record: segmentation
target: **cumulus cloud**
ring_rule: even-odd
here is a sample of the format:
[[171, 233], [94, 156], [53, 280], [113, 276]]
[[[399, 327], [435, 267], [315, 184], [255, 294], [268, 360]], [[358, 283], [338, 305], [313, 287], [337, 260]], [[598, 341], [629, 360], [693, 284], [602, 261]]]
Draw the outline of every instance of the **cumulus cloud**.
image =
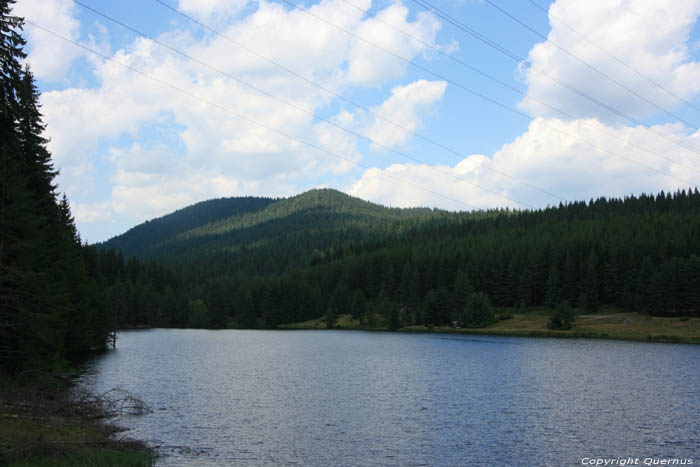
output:
[[404, 86], [396, 86], [391, 91], [391, 96], [379, 106], [370, 110], [384, 118], [376, 118], [368, 131], [368, 136], [374, 141], [385, 146], [392, 146], [404, 143], [412, 136], [410, 132], [400, 129], [402, 128], [413, 132], [418, 129], [424, 118], [432, 109], [435, 103], [442, 98], [447, 85], [445, 81], [433, 81], [419, 80]]
[[[380, 143], [392, 147], [406, 144], [411, 136], [389, 124], [338, 104], [338, 99], [218, 36], [205, 36], [181, 22], [159, 38], [193, 56], [291, 103], [293, 107], [140, 38], [127, 43], [110, 56], [197, 97], [187, 96], [106, 60], [92, 58], [94, 85], [47, 92], [41, 96], [51, 149], [60, 172], [59, 185], [74, 200], [76, 220], [94, 241], [119, 232], [102, 226], [107, 219], [122, 228], [210, 197], [245, 195], [284, 196], [294, 194], [314, 180], [360, 177], [347, 185], [350, 194], [395, 206], [427, 205], [455, 209], [519, 206], [514, 199], [536, 206], [559, 203], [559, 199], [503, 176], [499, 171], [570, 199], [624, 195], [634, 192], [674, 189], [699, 179], [697, 156], [640, 127], [626, 127], [589, 103], [577, 98], [529, 70], [524, 73], [529, 93], [581, 118], [573, 121], [560, 120], [525, 99], [519, 104], [536, 118], [525, 133], [491, 155], [472, 155], [452, 165], [397, 164], [360, 172], [352, 163], [361, 161], [366, 145], [333, 125], [316, 120], [308, 113], [324, 113], [333, 123], [361, 132]], [[256, 10], [242, 14], [245, 1], [180, 0], [178, 7], [214, 25], [227, 36], [339, 94], [348, 95], [358, 88], [369, 88], [375, 102], [371, 110], [412, 131], [418, 131], [447, 91], [445, 82], [420, 80], [396, 85], [396, 80], [405, 76], [406, 64], [296, 9], [287, 9], [278, 3], [259, 1]], [[694, 20], [700, 13], [700, 0], [692, 0], [659, 10], [661, 3], [641, 0], [630, 9], [629, 0], [585, 2], [557, 0], [550, 12], [680, 96], [691, 98], [700, 91], [698, 62], [693, 61], [687, 42]], [[353, 0], [360, 11], [339, 0], [322, 0], [309, 8], [312, 13], [411, 60], [427, 52], [425, 47], [366, 15], [372, 0]], [[647, 116], [653, 110], [544, 42], [533, 47], [529, 56], [536, 66], [636, 116]], [[550, 38], [658, 103], [670, 107], [678, 102], [553, 21]], [[429, 13], [410, 14], [402, 3], [393, 3], [378, 10], [379, 18], [434, 45], [441, 23]], [[656, 131], [700, 147], [699, 137], [677, 123], [654, 127]], [[74, 58], [61, 51], [61, 59], [41, 72], [45, 76], [61, 76]], [[77, 37], [78, 27], [68, 20], [55, 26], [71, 37]], [[69, 16], [71, 0], [49, 0]], [[673, 164], [637, 147], [643, 146], [680, 163]], [[301, 140], [339, 155], [339, 159], [307, 146]], [[627, 159], [670, 173], [670, 178]], [[38, 5], [35, 0], [21, 0], [25, 5]], [[380, 86], [394, 84], [388, 94]], [[616, 157], [600, 147], [625, 157]]]
[[[391, 50], [395, 55], [409, 60], [426, 50], [425, 43], [433, 44], [441, 24], [432, 14], [420, 13], [415, 22], [407, 22], [408, 9], [400, 3], [394, 3], [378, 13], [375, 18], [371, 18], [357, 25], [354, 31], [356, 35], [386, 50]], [[359, 40], [355, 40], [349, 54], [348, 80], [352, 83], [374, 86], [388, 79], [395, 79], [402, 75], [407, 65], [404, 61], [397, 58], [387, 58], [386, 53], [367, 43]], [[395, 29], [389, 28], [383, 23], [387, 23], [420, 39], [420, 41], [409, 40]]]
[[[74, 46], [29, 26], [25, 31], [29, 46], [28, 60], [36, 77], [41, 80], [52, 81], [59, 81], [65, 78], [65, 75], [73, 60], [82, 55], [82, 51]], [[38, 23], [42, 26], [73, 40], [78, 40], [80, 24], [73, 16], [75, 6], [72, 0], [19, 0], [14, 6], [12, 13], [16, 15]]]
[[[106, 211], [115, 218], [138, 222], [209, 197], [258, 194], [271, 195], [293, 194], [310, 179], [347, 175], [362, 157], [353, 136], [330, 124], [315, 120], [311, 114], [327, 108], [336, 98], [215, 35], [201, 40], [187, 27], [168, 31], [159, 38], [194, 57], [265, 91], [261, 92], [167, 50], [148, 39], [137, 38], [112, 54], [114, 62], [92, 57], [96, 87], [77, 87], [43, 93], [42, 104], [56, 166], [60, 167], [59, 187], [75, 201], [78, 227], [103, 222]], [[381, 84], [401, 76], [402, 67], [382, 65], [394, 59], [385, 55], [362, 58], [361, 43], [297, 9], [287, 10], [278, 4], [262, 1], [253, 13], [228, 20], [221, 30], [227, 36], [341, 94], [351, 87]], [[441, 98], [446, 83], [422, 81], [394, 88], [390, 97], [376, 109], [409, 128], [418, 128], [434, 102]], [[425, 46], [406, 45], [392, 34], [383, 32], [359, 11], [338, 0], [325, 0], [311, 7], [313, 13], [349, 30], [367, 34], [410, 59], [424, 52]], [[389, 21], [433, 44], [439, 23], [428, 13], [409, 21], [406, 7], [392, 4], [379, 12]], [[220, 14], [227, 2], [182, 0], [180, 7], [201, 17]], [[342, 110], [330, 120], [341, 126], [357, 129], [360, 124], [353, 112]], [[128, 70], [117, 63], [128, 65], [191, 94], [194, 98]], [[390, 145], [404, 142], [406, 136], [391, 136]], [[380, 132], [381, 124], [374, 122], [371, 131]], [[360, 7], [368, 9], [372, 2], [365, 0]], [[265, 94], [271, 93], [293, 106]], [[306, 140], [321, 151], [301, 143]], [[336, 153], [335, 158], [322, 150]]]
[[[527, 132], [502, 148], [489, 158], [483, 155], [471, 155], [452, 167], [411, 164], [395, 164], [382, 170], [374, 169], [365, 171], [359, 181], [349, 187], [348, 192], [362, 198], [394, 206], [424, 206], [463, 210], [467, 204], [483, 208], [510, 207], [523, 208], [513, 200], [536, 206], [559, 204], [560, 199], [513, 180], [515, 178], [571, 200], [596, 198], [603, 195], [621, 197], [634, 193], [673, 190], [680, 186], [686, 188], [700, 180], [700, 165], [694, 152], [686, 150], [641, 128], [609, 126], [595, 119], [568, 121], [550, 118], [538, 118], [531, 123]], [[655, 129], [674, 139], [697, 145], [700, 141], [700, 134], [687, 135], [681, 125], [661, 125]], [[677, 163], [658, 157], [655, 153], [663, 155]], [[476, 185], [488, 188], [492, 191], [480, 190]], [[631, 143], [649, 150], [632, 147]]]
[[[691, 99], [700, 92], [700, 63], [692, 59], [689, 37], [700, 11], [700, 0], [689, 0], [681, 2], [650, 0], [592, 0], [584, 2], [573, 0], [557, 0], [549, 8], [551, 29], [548, 39], [661, 107], [672, 109], [680, 104], [679, 100], [621, 64], [612, 57], [568, 29], [561, 21], [650, 79], [684, 99]], [[633, 95], [570, 56], [549, 42], [541, 42], [531, 49], [528, 59], [535, 68], [555, 78], [569, 83], [599, 100], [635, 118], [643, 117], [659, 112], [657, 108]], [[555, 83], [550, 79], [531, 69], [525, 69], [524, 75], [530, 95], [579, 117], [594, 117], [609, 121], [620, 121], [620, 117]], [[526, 98], [519, 105], [535, 116], [552, 116], [554, 111]]]
[[203, 20], [210, 20], [225, 17], [237, 13], [248, 3], [247, 0], [180, 0], [178, 5], [181, 10], [187, 13], [192, 14]]
[[[383, 169], [375, 168], [364, 172], [360, 179], [348, 187], [348, 193], [377, 202], [398, 206], [428, 206], [463, 210], [465, 203], [483, 208], [522, 207], [517, 201], [537, 207], [560, 203], [560, 197], [573, 200], [694, 187], [700, 180], [700, 165], [696, 152], [685, 148], [700, 147], [700, 136], [679, 123], [658, 124], [650, 131], [642, 126], [627, 126], [617, 117], [565, 89], [532, 70], [524, 68], [524, 75], [530, 95], [564, 110], [577, 118], [562, 121], [550, 110], [526, 98], [518, 105], [535, 116], [527, 131], [490, 156], [472, 155], [451, 166], [433, 166], [417, 164], [395, 164]], [[679, 105], [679, 100], [627, 68], [558, 22], [557, 18], [675, 94], [690, 100], [700, 92], [700, 63], [692, 59], [689, 35], [700, 12], [700, 1], [677, 2], [641, 1], [592, 1], [558, 0], [550, 6], [551, 40], [661, 106], [673, 108]], [[547, 42], [535, 44], [528, 56], [534, 67], [571, 84], [636, 118], [659, 114], [659, 110], [633, 96]]]

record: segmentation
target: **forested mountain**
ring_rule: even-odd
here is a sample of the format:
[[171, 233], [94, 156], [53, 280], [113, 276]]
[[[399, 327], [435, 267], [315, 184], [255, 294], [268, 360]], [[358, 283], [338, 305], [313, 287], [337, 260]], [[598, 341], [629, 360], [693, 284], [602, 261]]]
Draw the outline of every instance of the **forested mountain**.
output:
[[[173, 267], [187, 283], [195, 284], [212, 277], [245, 277], [258, 274], [276, 274], [310, 264], [341, 256], [345, 250], [358, 251], [399, 236], [425, 223], [450, 218], [451, 214], [444, 211], [425, 209], [392, 209], [354, 198], [335, 190], [312, 190], [291, 198], [276, 200], [264, 198], [233, 198], [207, 201], [140, 225], [123, 234], [104, 243], [102, 248], [121, 250], [125, 257], [136, 256], [142, 259], [158, 259]], [[191, 226], [186, 231], [182, 226]]]
[[[664, 316], [697, 315], [700, 308], [700, 194], [695, 190], [618, 199], [603, 198], [534, 211], [501, 211], [458, 213], [427, 209], [393, 209], [366, 202], [332, 190], [314, 190], [179, 232], [150, 240], [152, 247], [143, 249], [140, 257], [163, 261], [175, 281], [181, 281], [189, 304], [183, 310], [181, 297], [177, 320], [168, 311], [151, 311], [161, 322], [138, 318], [139, 323], [213, 327], [266, 327], [326, 316], [330, 325], [338, 314], [351, 313], [368, 327], [458, 323], [471, 326], [487, 325], [493, 318], [490, 307], [555, 306], [564, 301], [590, 313], [603, 305]], [[119, 255], [110, 249], [135, 241], [129, 237], [141, 227], [105, 243], [101, 255], [119, 265]], [[152, 303], [158, 303], [158, 293], [153, 292]], [[196, 205], [185, 212], [196, 213]]]
[[107, 245], [122, 251], [127, 256], [151, 256], [160, 243], [195, 228], [223, 219], [238, 215], [263, 209], [275, 200], [269, 198], [241, 197], [243, 198], [226, 198], [207, 200], [141, 224], [110, 240]]
[[700, 194], [697, 189], [618, 199], [603, 198], [532, 211], [497, 210], [482, 212], [458, 213], [429, 209], [403, 209], [382, 207], [329, 189], [313, 190], [287, 199], [231, 198], [203, 202], [141, 225], [98, 246], [82, 245], [65, 196], [59, 199], [54, 182], [56, 174], [46, 144], [37, 91], [31, 71], [21, 66], [24, 42], [19, 34], [23, 21], [11, 15], [8, 2], [0, 2], [0, 268], [0, 375], [53, 367], [66, 359], [104, 347], [110, 331], [118, 326], [265, 327], [323, 317], [331, 327], [338, 315], [349, 313], [368, 328], [453, 324], [476, 328], [494, 322], [493, 307], [516, 308], [539, 306], [561, 309], [564, 318], [570, 305], [591, 313], [604, 306], [662, 316], [698, 316], [700, 312]]

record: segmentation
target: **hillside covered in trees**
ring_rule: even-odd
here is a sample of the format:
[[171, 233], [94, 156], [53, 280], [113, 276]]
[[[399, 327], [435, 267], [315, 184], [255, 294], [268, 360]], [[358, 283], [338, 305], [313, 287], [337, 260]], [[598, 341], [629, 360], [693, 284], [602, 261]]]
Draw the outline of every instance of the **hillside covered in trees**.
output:
[[[121, 323], [206, 327], [270, 327], [325, 316], [330, 326], [338, 314], [350, 313], [367, 327], [456, 324], [472, 327], [487, 325], [494, 320], [490, 307], [555, 307], [564, 302], [590, 313], [604, 306], [662, 316], [697, 316], [700, 308], [700, 194], [697, 190], [571, 203], [536, 211], [497, 211], [458, 213], [437, 210], [385, 208], [329, 189], [315, 190], [287, 199], [230, 198], [201, 203], [137, 227], [100, 245], [101, 276], [120, 278], [113, 288], [113, 302], [144, 303], [133, 295], [149, 296], [151, 305], [122, 319]], [[127, 277], [125, 262], [133, 264], [131, 278], [138, 276], [140, 261], [159, 261], [170, 274], [171, 286], [148, 286]], [[194, 219], [209, 219], [194, 227]]]
[[421, 325], [481, 327], [494, 321], [493, 307], [518, 309], [542, 306], [566, 311], [569, 305], [590, 313], [604, 306], [658, 316], [698, 316], [700, 312], [700, 194], [697, 189], [567, 204], [534, 211], [495, 210], [458, 213], [426, 208], [398, 209], [373, 204], [330, 189], [314, 190], [285, 199], [245, 197], [208, 200], [140, 225], [100, 245], [82, 245], [66, 197], [56, 193], [55, 171], [47, 146], [37, 90], [31, 70], [23, 65], [22, 19], [10, 15], [10, 2], [2, 2], [0, 55], [0, 373], [15, 374], [27, 370], [52, 368], [71, 358], [104, 348], [111, 331], [118, 327], [141, 326], [275, 328], [279, 325], [324, 317], [330, 327], [340, 314], [349, 314], [367, 328]]

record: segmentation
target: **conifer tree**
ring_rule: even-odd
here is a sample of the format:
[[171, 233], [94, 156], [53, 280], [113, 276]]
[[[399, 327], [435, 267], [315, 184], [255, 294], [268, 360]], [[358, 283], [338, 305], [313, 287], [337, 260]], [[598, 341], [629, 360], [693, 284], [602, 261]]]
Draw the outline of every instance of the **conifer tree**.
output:
[[353, 296], [351, 308], [351, 317], [354, 319], [360, 319], [366, 312], [367, 308], [367, 304], [363, 293], [361, 289], [357, 288], [354, 293]]
[[28, 175], [30, 166], [23, 152], [21, 133], [18, 123], [23, 121], [19, 96], [23, 78], [20, 62], [25, 56], [22, 50], [24, 42], [19, 33], [23, 23], [21, 19], [10, 14], [11, 0], [0, 1], [0, 368], [11, 373], [31, 365], [35, 366], [61, 355], [60, 323], [56, 322], [56, 312], [52, 317], [46, 313], [52, 309], [58, 312], [64, 309], [60, 287], [52, 280], [51, 273], [52, 263], [49, 256], [51, 241], [50, 221], [40, 207], [45, 204], [32, 191]]
[[330, 329], [334, 327], [338, 317], [338, 306], [335, 294], [333, 295], [330, 300], [326, 309], [324, 320], [325, 320], [326, 328]]
[[468, 274], [460, 269], [455, 275], [454, 288], [455, 308], [459, 311], [463, 310], [466, 305], [468, 299], [474, 291], [473, 286]]
[[582, 296], [580, 302], [586, 312], [592, 313], [598, 310], [599, 298], [599, 285], [597, 267], [598, 266], [596, 252], [592, 250], [583, 266], [582, 283], [580, 288]]
[[18, 134], [21, 157], [23, 158], [28, 186], [34, 193], [37, 200], [45, 204], [46, 214], [52, 216], [55, 212], [55, 186], [53, 181], [57, 173], [54, 169], [51, 159], [51, 155], [46, 147], [48, 140], [41, 136], [45, 129], [40, 111], [39, 92], [35, 85], [33, 75], [28, 65], [26, 65], [18, 87], [17, 94], [19, 109]]
[[578, 297], [578, 288], [577, 284], [579, 275], [577, 269], [576, 262], [570, 252], [567, 252], [565, 259], [562, 277], [562, 286], [564, 299], [566, 299], [569, 303], [573, 304], [577, 303]]
[[460, 321], [463, 326], [474, 328], [484, 327], [494, 323], [496, 320], [495, 315], [491, 307], [488, 295], [482, 292], [476, 292], [470, 296], [464, 309], [460, 317]]
[[552, 308], [561, 301], [561, 289], [558, 266], [557, 267], [556, 261], [553, 261], [549, 273], [546, 287], [545, 298], [545, 305]]
[[59, 203], [56, 197], [54, 181], [56, 175], [43, 133], [45, 129], [40, 111], [39, 94], [29, 67], [21, 68], [24, 41], [19, 34], [23, 21], [11, 15], [12, 0], [0, 0], [0, 372], [15, 373], [24, 369], [39, 368], [50, 369], [53, 365], [71, 355], [84, 353], [104, 346], [111, 320], [105, 293], [96, 276], [96, 266], [89, 250], [82, 246], [65, 196]]

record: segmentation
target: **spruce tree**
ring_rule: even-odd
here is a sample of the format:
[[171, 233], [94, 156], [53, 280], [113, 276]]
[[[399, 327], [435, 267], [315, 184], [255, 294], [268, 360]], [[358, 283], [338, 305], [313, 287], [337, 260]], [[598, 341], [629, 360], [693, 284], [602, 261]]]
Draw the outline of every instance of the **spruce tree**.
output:
[[55, 195], [55, 186], [53, 181], [57, 173], [54, 169], [51, 159], [51, 155], [46, 147], [48, 140], [41, 135], [45, 129], [40, 111], [39, 92], [35, 85], [33, 75], [28, 65], [26, 65], [18, 87], [17, 94], [19, 109], [18, 134], [21, 156], [24, 161], [27, 183], [38, 201], [43, 204], [47, 215], [54, 215], [56, 202]]
[[455, 307], [458, 312], [464, 309], [468, 299], [474, 291], [472, 283], [467, 273], [461, 270], [458, 270], [455, 276], [454, 285], [454, 293]]
[[581, 298], [580, 303], [587, 313], [593, 313], [597, 311], [599, 303], [599, 284], [597, 267], [598, 265], [597, 257], [594, 251], [592, 249], [587, 259], [583, 266], [583, 276], [580, 289], [581, 291]]
[[326, 324], [326, 328], [330, 329], [334, 327], [336, 323], [338, 316], [338, 306], [335, 294], [330, 300], [328, 304], [324, 318], [325, 324]]
[[351, 308], [351, 317], [354, 319], [360, 319], [366, 312], [367, 308], [367, 304], [363, 293], [361, 289], [357, 288], [354, 293], [353, 296]]
[[559, 274], [559, 270], [556, 262], [553, 262], [550, 268], [549, 274], [546, 287], [545, 298], [545, 305], [552, 308], [558, 303], [560, 302], [562, 293], [561, 288]]
[[496, 322], [496, 318], [491, 306], [488, 295], [482, 292], [476, 292], [470, 296], [464, 309], [460, 317], [460, 321], [464, 327], [475, 328], [484, 327]]
[[[55, 275], [56, 262], [53, 253], [55, 229], [51, 228], [54, 220], [47, 215], [47, 208], [54, 199], [39, 196], [33, 191], [29, 174], [32, 168], [32, 155], [25, 154], [20, 124], [23, 120], [21, 100], [23, 85], [32, 84], [32, 75], [23, 76], [20, 62], [25, 56], [22, 50], [25, 41], [18, 35], [24, 21], [10, 14], [10, 7], [13, 1], [5, 0], [0, 3], [0, 369], [11, 373], [32, 367], [40, 367], [62, 356], [62, 315], [66, 310], [65, 289], [61, 283], [61, 277]], [[55, 174], [47, 172], [44, 179], [51, 180]], [[36, 101], [36, 93], [31, 97]]]

